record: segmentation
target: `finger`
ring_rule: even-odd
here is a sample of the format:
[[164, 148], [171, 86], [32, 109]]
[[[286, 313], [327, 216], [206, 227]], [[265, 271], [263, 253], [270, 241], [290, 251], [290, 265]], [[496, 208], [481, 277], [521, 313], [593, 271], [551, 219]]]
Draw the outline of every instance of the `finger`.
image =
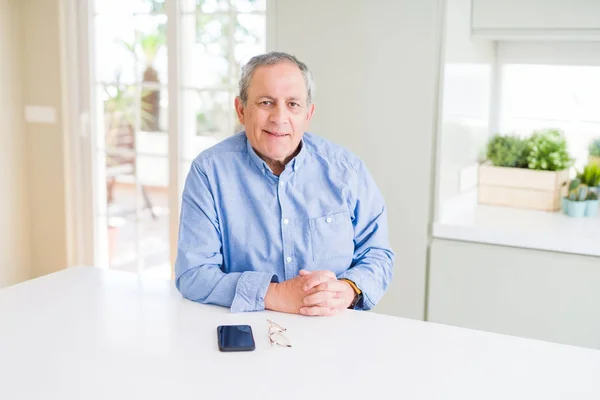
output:
[[309, 278], [306, 282], [304, 286], [304, 291], [308, 291], [321, 284], [329, 280], [330, 280], [330, 278], [323, 274], [315, 274], [315, 276]]
[[346, 284], [345, 282], [336, 280], [337, 281], [331, 281], [325, 282], [320, 284], [315, 287], [315, 291], [324, 291], [341, 292], [345, 290], [346, 290]]
[[334, 272], [326, 270], [325, 272], [324, 270], [325, 275], [329, 277], [329, 278], [333, 280], [337, 280], [337, 277]]
[[299, 275], [303, 276], [311, 274], [311, 272], [307, 270], [303, 269], [302, 268], [299, 272]]
[[313, 306], [326, 308], [337, 309], [339, 310], [347, 308], [347, 307], [350, 302], [349, 300], [342, 297], [333, 297], [320, 304]]
[[340, 296], [341, 297], [334, 297], [329, 300], [325, 305], [325, 307], [329, 307], [338, 311], [342, 310], [347, 308], [350, 302], [349, 300], [345, 298]]
[[311, 316], [331, 316], [336, 314], [340, 311], [338, 309], [334, 309], [326, 307], [314, 306], [312, 307], [304, 307], [300, 309], [300, 313], [304, 315]]
[[308, 279], [304, 286], [304, 290], [306, 291], [310, 290], [314, 287], [322, 283], [336, 279], [335, 274], [329, 271], [321, 271], [317, 272], [312, 273], [313, 276]]
[[303, 300], [303, 304], [307, 306], [312, 306], [327, 302], [330, 298], [331, 299], [336, 292], [322, 291], [306, 296]]

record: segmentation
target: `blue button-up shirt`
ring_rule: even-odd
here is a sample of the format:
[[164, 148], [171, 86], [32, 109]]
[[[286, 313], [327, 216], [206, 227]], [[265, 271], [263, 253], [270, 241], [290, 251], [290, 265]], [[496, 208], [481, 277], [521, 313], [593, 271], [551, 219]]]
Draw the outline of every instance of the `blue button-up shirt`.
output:
[[194, 301], [230, 307], [233, 312], [263, 310], [265, 296], [270, 283], [283, 281], [297, 276], [300, 269], [333, 271], [338, 278], [346, 278], [354, 282], [363, 293], [362, 309], [370, 309], [383, 297], [392, 277], [394, 254], [390, 247], [384, 200], [373, 179], [360, 159], [347, 150], [311, 133], [305, 133], [301, 143], [301, 150], [287, 165], [278, 178], [249, 144], [243, 131], [204, 151], [193, 161], [185, 183], [182, 199], [177, 259], [175, 264], [176, 286], [183, 296]]

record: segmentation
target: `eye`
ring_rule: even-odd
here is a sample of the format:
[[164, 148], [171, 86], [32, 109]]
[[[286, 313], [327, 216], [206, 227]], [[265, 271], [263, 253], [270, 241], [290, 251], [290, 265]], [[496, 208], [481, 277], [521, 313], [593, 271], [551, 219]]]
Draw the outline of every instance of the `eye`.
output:
[[263, 105], [270, 105], [274, 104], [270, 101], [266, 100], [265, 101], [261, 101], [260, 104]]
[[296, 108], [296, 107], [300, 107], [300, 105], [298, 103], [294, 102], [290, 102], [290, 104], [289, 102], [290, 106]]

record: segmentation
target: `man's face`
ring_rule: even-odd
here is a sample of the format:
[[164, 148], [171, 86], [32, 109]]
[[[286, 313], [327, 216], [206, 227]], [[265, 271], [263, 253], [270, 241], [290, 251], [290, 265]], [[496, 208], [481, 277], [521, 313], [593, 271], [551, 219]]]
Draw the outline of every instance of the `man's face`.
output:
[[262, 66], [255, 70], [248, 91], [248, 97], [247, 104], [243, 104], [240, 98], [236, 98], [235, 105], [240, 123], [244, 125], [247, 137], [255, 151], [268, 163], [276, 162], [285, 164], [294, 156], [304, 133], [307, 129], [314, 110], [314, 105], [307, 106], [307, 89], [300, 69], [294, 64], [287, 62], [283, 62], [274, 65]]

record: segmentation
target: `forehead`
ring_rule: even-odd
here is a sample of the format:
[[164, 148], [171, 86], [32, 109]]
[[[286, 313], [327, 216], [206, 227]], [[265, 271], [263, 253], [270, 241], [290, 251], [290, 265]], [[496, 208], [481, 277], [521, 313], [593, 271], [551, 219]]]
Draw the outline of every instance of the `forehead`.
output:
[[307, 90], [303, 75], [301, 71], [296, 65], [289, 62], [283, 62], [277, 64], [258, 67], [253, 74], [248, 91], [249, 97], [269, 96], [273, 97], [288, 96], [303, 98], [307, 98]]

